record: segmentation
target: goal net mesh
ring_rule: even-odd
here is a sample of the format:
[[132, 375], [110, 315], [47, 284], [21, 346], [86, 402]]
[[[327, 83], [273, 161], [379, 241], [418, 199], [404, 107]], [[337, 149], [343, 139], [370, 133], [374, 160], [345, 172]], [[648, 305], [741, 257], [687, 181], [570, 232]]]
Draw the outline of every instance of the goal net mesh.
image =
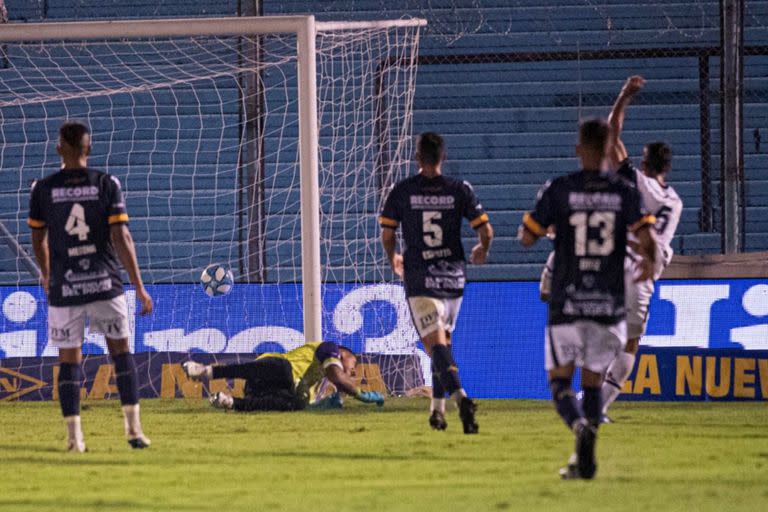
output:
[[[156, 298], [157, 312], [151, 319], [140, 318], [131, 345], [136, 351], [238, 353], [291, 348], [303, 342], [301, 316], [301, 246], [297, 42], [295, 35], [247, 36], [3, 44], [0, 56], [0, 279], [4, 312], [0, 333], [26, 329], [38, 330], [33, 349], [20, 341], [0, 343], [0, 357], [54, 355], [46, 343], [44, 326], [29, 324], [44, 321], [44, 300], [30, 266], [30, 231], [26, 224], [31, 181], [55, 172], [61, 163], [56, 152], [59, 126], [66, 120], [82, 121], [92, 129], [93, 148], [88, 166], [108, 172], [121, 180], [142, 273]], [[411, 126], [419, 27], [382, 27], [319, 31], [316, 39], [321, 213], [320, 232], [324, 335], [360, 351], [398, 353], [415, 351], [413, 332], [406, 329], [396, 287], [376, 285], [393, 279], [378, 240], [377, 214], [389, 186], [407, 173], [412, 154]], [[231, 295], [209, 300], [197, 284], [202, 269], [213, 262], [231, 266], [237, 283]], [[103, 337], [88, 335], [85, 352], [104, 353]]]

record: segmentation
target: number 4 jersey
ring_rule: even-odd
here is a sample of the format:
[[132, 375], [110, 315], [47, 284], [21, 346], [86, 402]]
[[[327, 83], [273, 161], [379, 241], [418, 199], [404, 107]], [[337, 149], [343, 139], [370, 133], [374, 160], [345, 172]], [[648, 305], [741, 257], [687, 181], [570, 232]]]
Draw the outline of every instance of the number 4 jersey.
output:
[[406, 296], [428, 296], [440, 298], [461, 297], [465, 283], [465, 257], [461, 237], [462, 218], [466, 218], [475, 230], [488, 222], [488, 218], [469, 183], [441, 175], [431, 178], [418, 174], [401, 181], [394, 186], [387, 199], [380, 219], [380, 225], [386, 229], [396, 229], [401, 224], [404, 247], [403, 253], [405, 277]]
[[109, 225], [128, 221], [119, 181], [116, 177], [91, 169], [65, 169], [32, 184], [28, 224], [34, 229], [47, 229], [50, 260], [49, 304], [53, 306], [73, 306], [117, 297], [124, 292], [118, 264], [111, 242]]
[[635, 189], [615, 175], [593, 171], [581, 171], [554, 180], [542, 189], [533, 212], [524, 216], [523, 224], [534, 233], [542, 237], [552, 225], [555, 229], [555, 254], [549, 312], [549, 324], [559, 324], [588, 319], [605, 324], [613, 324], [625, 319], [624, 261], [628, 233], [655, 221], [653, 216], [644, 214], [641, 210], [640, 196]]

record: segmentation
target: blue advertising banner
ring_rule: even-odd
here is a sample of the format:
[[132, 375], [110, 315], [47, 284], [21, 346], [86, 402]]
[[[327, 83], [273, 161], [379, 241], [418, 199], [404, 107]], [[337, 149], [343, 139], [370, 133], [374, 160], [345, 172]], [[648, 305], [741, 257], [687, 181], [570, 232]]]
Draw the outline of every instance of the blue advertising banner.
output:
[[[135, 353], [247, 354], [289, 350], [303, 343], [301, 285], [237, 285], [227, 297], [208, 298], [197, 284], [149, 286], [157, 307], [152, 317], [135, 316], [135, 295], [130, 289], [127, 293], [131, 317], [136, 323], [129, 343]], [[763, 398], [760, 357], [743, 350], [768, 350], [768, 280], [725, 280], [721, 281], [663, 281], [658, 283], [652, 300], [648, 332], [641, 344], [648, 349], [676, 347], [676, 354], [686, 354], [683, 349], [700, 350], [690, 358], [691, 386], [696, 382], [699, 357], [705, 393], [687, 393], [692, 398], [720, 398], [706, 393], [709, 374], [718, 375], [725, 358], [702, 349], [729, 349], [730, 392], [737, 398], [750, 398], [737, 394], [736, 375], [755, 375], [755, 399]], [[548, 398], [549, 392], [545, 379], [543, 355], [546, 306], [538, 301], [538, 283], [525, 282], [469, 283], [454, 336], [454, 352], [464, 384], [470, 393], [481, 398]], [[413, 328], [401, 285], [393, 284], [325, 285], [323, 292], [324, 339], [344, 344], [359, 353], [415, 356], [420, 365], [425, 382], [429, 383], [429, 361]], [[46, 342], [46, 302], [40, 287], [0, 287], [0, 358], [46, 358], [57, 354]], [[682, 363], [662, 350], [657, 356], [661, 394], [644, 391], [632, 394], [642, 398], [677, 399], [665, 390], [677, 388], [676, 380], [670, 389], [665, 380], [674, 367], [675, 380]], [[94, 356], [107, 353], [103, 336], [87, 332], [83, 351]], [[750, 366], [733, 354], [755, 361], [755, 372], [750, 373]], [[8, 360], [0, 362], [4, 368], [12, 368]]]
[[[768, 400], [768, 351], [750, 351], [727, 349], [689, 349], [644, 347], [640, 351], [634, 371], [624, 386], [620, 399], [668, 401], [741, 400]], [[225, 364], [253, 360], [253, 354], [195, 354], [172, 352], [143, 352], [135, 355], [141, 398], [200, 398], [216, 391], [223, 391], [241, 396], [245, 384], [241, 381], [215, 380], [205, 384], [192, 381], [184, 374], [181, 364], [190, 359], [203, 363]], [[4, 358], [0, 367], [0, 401], [21, 400], [57, 400], [58, 360], [53, 357]], [[358, 384], [364, 389], [396, 395], [426, 394], [421, 369], [416, 355], [397, 355], [363, 354], [358, 362], [357, 373]], [[92, 355], [84, 357], [81, 396], [87, 400], [118, 399], [114, 370], [108, 355]], [[508, 375], [517, 375], [513, 366]], [[544, 394], [535, 398], [549, 398]]]
[[[200, 398], [221, 390], [239, 397], [243, 394], [245, 382], [238, 379], [231, 380], [219, 379], [204, 383], [192, 381], [183, 371], [182, 362], [192, 359], [203, 364], [225, 364], [246, 362], [254, 359], [253, 354], [195, 354], [172, 352], [142, 352], [134, 355], [139, 383], [138, 389], [140, 398]], [[0, 367], [0, 401], [21, 400], [26, 401], [57, 400], [59, 367], [57, 358], [51, 357], [4, 358]], [[360, 388], [395, 395], [405, 395], [424, 386], [416, 356], [369, 354], [363, 354], [358, 361], [356, 379]], [[113, 366], [109, 357], [104, 355], [89, 355], [84, 358], [82, 366], [81, 398], [87, 400], [119, 399]]]

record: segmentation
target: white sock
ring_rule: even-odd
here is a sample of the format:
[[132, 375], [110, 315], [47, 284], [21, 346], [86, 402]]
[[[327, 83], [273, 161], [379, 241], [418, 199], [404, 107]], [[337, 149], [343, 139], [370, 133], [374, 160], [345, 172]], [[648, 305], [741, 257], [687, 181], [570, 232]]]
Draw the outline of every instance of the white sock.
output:
[[468, 397], [464, 389], [460, 388], [452, 394], [452, 397], [455, 401], [458, 407], [460, 405], [462, 398]]
[[608, 370], [605, 380], [602, 387], [603, 414], [606, 414], [609, 407], [616, 399], [621, 392], [621, 388], [628, 378], [632, 371], [636, 358], [635, 354], [628, 353], [622, 351], [612, 363]]
[[445, 398], [434, 398], [434, 396], [431, 400], [430, 412], [438, 411], [444, 414], [446, 406], [446, 402]]
[[83, 435], [81, 427], [81, 418], [78, 414], [74, 416], [69, 416], [64, 418], [67, 429], [68, 442], [74, 442], [83, 443]]
[[140, 419], [140, 407], [139, 403], [134, 405], [126, 405], [122, 406], [124, 421], [125, 434], [128, 439], [134, 439], [143, 435]]

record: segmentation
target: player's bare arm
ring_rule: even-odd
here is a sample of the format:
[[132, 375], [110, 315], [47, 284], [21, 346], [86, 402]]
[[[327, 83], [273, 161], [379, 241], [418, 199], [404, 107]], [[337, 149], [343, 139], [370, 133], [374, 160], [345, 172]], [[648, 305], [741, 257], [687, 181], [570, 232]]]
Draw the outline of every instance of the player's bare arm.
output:
[[477, 265], [481, 265], [485, 263], [487, 259], [494, 234], [493, 229], [489, 221], [479, 226], [476, 231], [478, 236], [478, 243], [473, 248], [470, 257], [470, 262]]
[[518, 230], [518, 234], [517, 238], [523, 247], [528, 248], [532, 246], [540, 237], [540, 236], [535, 233], [528, 228], [524, 225], [521, 225]]
[[34, 255], [40, 270], [41, 285], [42, 285], [46, 294], [48, 294], [49, 288], [49, 250], [47, 234], [47, 229], [32, 229], [32, 243]]
[[632, 76], [627, 79], [614, 104], [608, 119], [612, 134], [610, 157], [614, 166], [627, 158], [628, 154], [624, 145], [620, 138], [624, 121], [626, 108], [631, 102], [635, 94], [641, 90], [646, 81], [640, 76]]
[[355, 383], [345, 371], [340, 367], [336, 365], [330, 365], [325, 370], [325, 376], [338, 390], [355, 397], [358, 391], [358, 389]]
[[381, 233], [381, 241], [391, 267], [395, 274], [401, 277], [404, 275], [403, 259], [401, 254], [397, 253], [396, 248], [396, 237], [395, 230], [384, 226]]
[[133, 239], [127, 225], [121, 223], [110, 225], [110, 231], [111, 239], [119, 259], [123, 265], [136, 289], [136, 295], [142, 305], [141, 314], [146, 315], [151, 313], [153, 309], [153, 300], [145, 288], [143, 283], [138, 265]]
[[653, 279], [656, 256], [656, 242], [653, 230], [651, 224], [646, 224], [637, 229], [634, 233], [638, 241], [629, 243], [632, 247], [642, 258], [640, 265], [641, 272], [633, 281], [638, 282]]

